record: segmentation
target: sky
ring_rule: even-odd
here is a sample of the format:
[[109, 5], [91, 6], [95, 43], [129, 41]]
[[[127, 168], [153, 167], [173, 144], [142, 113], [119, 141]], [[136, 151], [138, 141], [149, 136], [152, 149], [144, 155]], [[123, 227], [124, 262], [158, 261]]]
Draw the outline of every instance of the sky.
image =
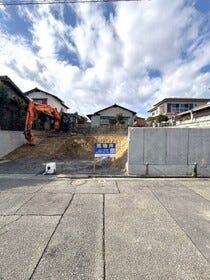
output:
[[93, 3], [19, 6], [0, 6], [0, 75], [8, 75], [18, 87], [24, 92], [36, 87], [56, 95], [70, 107], [70, 112], [78, 112], [85, 115], [90, 114], [109, 106], [116, 104], [137, 112], [139, 116], [148, 117], [147, 112], [154, 104], [167, 97], [179, 97], [210, 98], [210, 0], [181, 0], [177, 1], [163, 0], [147, 0], [137, 2]]

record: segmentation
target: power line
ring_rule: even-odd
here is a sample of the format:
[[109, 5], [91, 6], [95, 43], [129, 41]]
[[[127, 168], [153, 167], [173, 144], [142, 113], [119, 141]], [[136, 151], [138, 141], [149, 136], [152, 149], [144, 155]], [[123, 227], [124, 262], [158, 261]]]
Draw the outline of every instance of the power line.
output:
[[[28, 1], [26, 0], [20, 1], [10, 1], [4, 0], [6, 1], [0, 1], [0, 6], [9, 6], [28, 5], [43, 5], [62, 4], [66, 4], [71, 3], [69, 4], [82, 3], [103, 3], [122, 2], [139, 2], [144, 0], [30, 0]], [[146, 1], [152, 1], [150, 0], [145, 0]]]

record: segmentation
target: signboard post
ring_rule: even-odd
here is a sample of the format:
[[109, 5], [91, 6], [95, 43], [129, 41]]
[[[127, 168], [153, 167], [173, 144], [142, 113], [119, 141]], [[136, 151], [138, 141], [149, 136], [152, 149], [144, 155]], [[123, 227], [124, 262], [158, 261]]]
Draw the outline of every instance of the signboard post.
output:
[[94, 158], [93, 167], [93, 171], [95, 174], [96, 164], [96, 158], [101, 157], [115, 157], [116, 153], [116, 143], [95, 143], [94, 146]]

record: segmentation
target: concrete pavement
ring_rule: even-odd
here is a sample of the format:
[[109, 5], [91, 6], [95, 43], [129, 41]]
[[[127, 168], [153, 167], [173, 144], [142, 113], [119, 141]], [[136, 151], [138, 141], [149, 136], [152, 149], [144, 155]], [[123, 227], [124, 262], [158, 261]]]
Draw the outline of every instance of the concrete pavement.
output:
[[113, 180], [109, 179], [80, 179], [74, 180], [66, 178], [60, 179], [54, 177], [22, 176], [9, 178], [0, 175], [0, 279], [8, 280], [13, 279], [56, 279], [89, 280], [164, 279], [210, 279], [210, 180], [198, 179], [126, 179]]

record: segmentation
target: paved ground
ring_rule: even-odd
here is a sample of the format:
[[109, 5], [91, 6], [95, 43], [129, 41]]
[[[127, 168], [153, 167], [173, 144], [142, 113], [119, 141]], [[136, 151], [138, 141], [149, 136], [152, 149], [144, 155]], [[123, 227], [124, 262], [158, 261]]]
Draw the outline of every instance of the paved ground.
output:
[[192, 179], [181, 180], [171, 179], [108, 180], [104, 179], [76, 180], [28, 175], [0, 175], [0, 280], [21, 279], [47, 279], [98, 280], [107, 279], [111, 280], [154, 279], [210, 279], [210, 180]]

